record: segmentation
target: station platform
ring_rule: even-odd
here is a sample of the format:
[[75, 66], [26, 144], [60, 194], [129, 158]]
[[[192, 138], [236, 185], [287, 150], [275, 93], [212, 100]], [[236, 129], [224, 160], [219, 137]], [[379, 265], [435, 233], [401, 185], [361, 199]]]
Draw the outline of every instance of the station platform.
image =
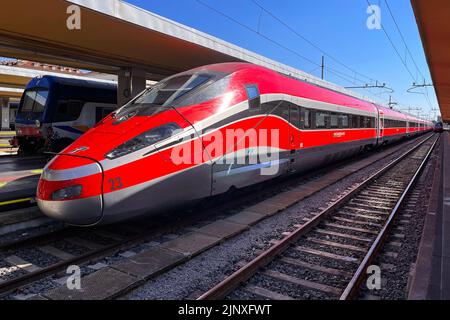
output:
[[441, 137], [440, 146], [440, 160], [435, 170], [433, 185], [431, 192], [431, 196], [426, 217], [420, 245], [412, 279], [408, 298], [414, 300], [450, 300], [450, 132], [444, 132]]
[[35, 196], [38, 181], [46, 162], [46, 159], [42, 157], [27, 157], [8, 156], [4, 157], [0, 157], [0, 212], [2, 208], [16, 202], [27, 201]]
[[9, 155], [13, 155], [17, 154], [17, 148], [13, 148], [10, 144], [9, 140], [15, 135], [15, 132], [11, 131], [0, 131], [0, 159], [2, 155], [3, 156]]

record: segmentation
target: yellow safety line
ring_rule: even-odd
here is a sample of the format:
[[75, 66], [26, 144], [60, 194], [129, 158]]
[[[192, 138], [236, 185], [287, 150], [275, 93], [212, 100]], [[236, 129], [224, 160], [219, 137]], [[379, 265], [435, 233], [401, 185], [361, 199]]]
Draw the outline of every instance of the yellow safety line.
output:
[[34, 170], [29, 171], [34, 174], [41, 174], [43, 171], [43, 169], [37, 169], [35, 170]]
[[22, 199], [18, 199], [12, 200], [1, 202], [0, 201], [0, 206], [2, 206], [12, 204], [23, 202], [31, 201], [34, 198], [24, 198]]
[[7, 137], [11, 136], [11, 137], [15, 135], [17, 133], [13, 131], [3, 131], [5, 132], [0, 132], [0, 136], [9, 136]]
[[1, 182], [0, 183], [0, 188], [5, 186], [5, 184], [6, 186], [8, 182], [3, 182], [5, 181]]

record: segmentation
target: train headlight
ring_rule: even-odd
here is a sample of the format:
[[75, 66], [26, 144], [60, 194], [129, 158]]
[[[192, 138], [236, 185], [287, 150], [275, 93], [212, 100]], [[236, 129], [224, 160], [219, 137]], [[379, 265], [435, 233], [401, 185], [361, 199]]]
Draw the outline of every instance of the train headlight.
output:
[[82, 187], [82, 185], [75, 185], [73, 186], [68, 187], [61, 189], [60, 189], [52, 193], [51, 198], [53, 200], [63, 200], [72, 198], [77, 197], [81, 195]]
[[165, 139], [170, 137], [178, 132], [181, 128], [175, 123], [170, 123], [154, 128], [139, 135], [124, 143], [111, 151], [104, 156], [109, 159], [114, 159], [125, 155], [139, 150], [154, 144]]

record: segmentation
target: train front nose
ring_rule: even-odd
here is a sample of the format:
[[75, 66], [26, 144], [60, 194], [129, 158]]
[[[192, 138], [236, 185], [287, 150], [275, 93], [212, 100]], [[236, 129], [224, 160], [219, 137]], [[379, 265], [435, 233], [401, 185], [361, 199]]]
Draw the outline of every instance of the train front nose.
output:
[[[97, 224], [102, 220], [103, 212], [102, 178], [103, 174], [101, 166], [95, 161], [86, 159], [82, 159], [82, 165], [70, 167], [71, 162], [80, 162], [80, 159], [71, 159], [66, 155], [59, 155], [47, 165], [42, 174], [38, 185], [37, 194], [37, 204], [44, 214], [54, 219], [59, 220], [74, 225], [85, 226]], [[64, 157], [65, 168], [58, 168], [58, 163]]]

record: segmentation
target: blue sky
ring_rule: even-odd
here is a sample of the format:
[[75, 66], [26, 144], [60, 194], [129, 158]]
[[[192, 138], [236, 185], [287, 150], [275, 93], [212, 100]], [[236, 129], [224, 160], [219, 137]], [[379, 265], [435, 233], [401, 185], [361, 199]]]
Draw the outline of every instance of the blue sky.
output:
[[[328, 54], [364, 76], [355, 73], [327, 57], [325, 63], [330, 70], [325, 70], [325, 79], [344, 86], [361, 85], [370, 81], [366, 76], [384, 83], [395, 91], [392, 95], [394, 100], [400, 103], [402, 108], [406, 106], [421, 107], [428, 116], [431, 112], [430, 106], [437, 109], [437, 103], [433, 87], [428, 88], [430, 104], [424, 95], [406, 93], [413, 81], [423, 81], [404, 45], [386, 6], [385, 0], [370, 0], [371, 4], [379, 5], [381, 9], [381, 21], [413, 76], [409, 74], [389, 42], [383, 30], [368, 30], [366, 23], [369, 16], [366, 12], [368, 5], [366, 0], [226, 0], [199, 0], [255, 30], [259, 29], [260, 33], [297, 53], [293, 53], [276, 45], [253, 32], [204, 6], [196, 0], [162, 0], [158, 1], [138, 0], [127, 0], [127, 2], [207, 33], [232, 43], [320, 77], [320, 71], [315, 64], [301, 58], [297, 54], [301, 55], [319, 65], [322, 53], [300, 38], [265, 12], [261, 13], [261, 9], [252, 1], [256, 1], [263, 7]], [[409, 0], [387, 0], [416, 64], [428, 83], [431, 81], [414, 16]], [[357, 90], [362, 94], [381, 101], [386, 101], [390, 98], [386, 90], [372, 89], [370, 93], [365, 90]], [[335, 75], [332, 71], [343, 73], [345, 80]]]

